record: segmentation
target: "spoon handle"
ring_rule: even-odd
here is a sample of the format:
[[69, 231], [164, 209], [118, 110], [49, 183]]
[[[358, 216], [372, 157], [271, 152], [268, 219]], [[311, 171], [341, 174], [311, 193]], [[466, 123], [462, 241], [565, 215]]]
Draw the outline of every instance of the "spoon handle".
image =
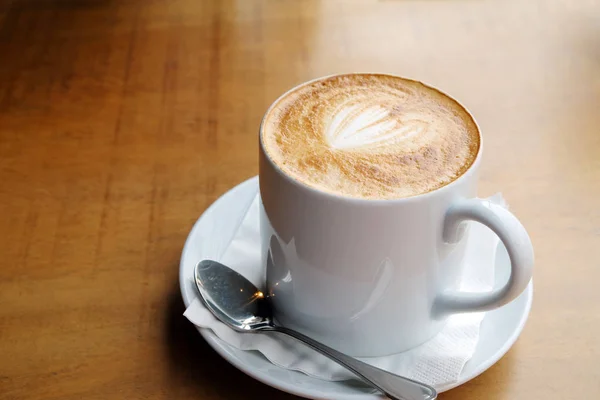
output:
[[269, 330], [282, 333], [290, 336], [304, 343], [313, 349], [336, 362], [355, 374], [367, 383], [378, 389], [390, 398], [396, 400], [433, 400], [437, 398], [437, 393], [435, 389], [430, 386], [389, 372], [370, 365], [359, 360], [342, 353], [316, 341], [311, 338], [293, 330], [284, 327], [276, 326], [271, 326]]

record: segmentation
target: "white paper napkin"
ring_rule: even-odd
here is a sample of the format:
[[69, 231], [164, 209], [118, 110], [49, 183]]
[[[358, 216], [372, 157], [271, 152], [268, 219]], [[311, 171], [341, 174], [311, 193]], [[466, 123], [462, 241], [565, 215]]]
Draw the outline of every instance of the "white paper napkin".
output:
[[[451, 315], [445, 328], [431, 340], [418, 347], [403, 353], [384, 357], [360, 358], [364, 361], [383, 369], [436, 386], [449, 384], [457, 381], [465, 364], [473, 356], [479, 337], [479, 328], [485, 313]], [[270, 333], [262, 333], [252, 334], [235, 332], [216, 319], [203, 305], [197, 297], [183, 313], [194, 325], [204, 328], [211, 329], [219, 338], [233, 346], [243, 350], [258, 351], [274, 364], [283, 368], [299, 371], [311, 376], [332, 381], [355, 379], [354, 375], [338, 365], [293, 339], [283, 335]], [[245, 276], [260, 288], [262, 276], [261, 269], [259, 222], [259, 199], [257, 195], [249, 205], [247, 213], [241, 218], [239, 227], [230, 244], [218, 261], [229, 266]], [[468, 239], [465, 271], [461, 289], [465, 291], [476, 292], [490, 291], [494, 284], [494, 263], [498, 239], [490, 230], [479, 224], [472, 223]], [[501, 195], [497, 194], [487, 200], [506, 207]]]

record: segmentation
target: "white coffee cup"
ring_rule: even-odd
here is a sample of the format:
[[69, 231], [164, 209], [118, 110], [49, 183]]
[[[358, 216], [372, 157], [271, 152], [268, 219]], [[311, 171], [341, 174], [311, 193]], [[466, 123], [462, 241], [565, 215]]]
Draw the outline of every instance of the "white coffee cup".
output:
[[[468, 170], [456, 180], [434, 191], [411, 197], [388, 200], [363, 199], [339, 196], [308, 187], [287, 175], [269, 158], [261, 138], [260, 145], [260, 173], [262, 254], [267, 276], [267, 290], [272, 297], [276, 318], [284, 325], [302, 332], [342, 352], [356, 356], [383, 356], [404, 351], [427, 341], [442, 329], [447, 318], [451, 314], [496, 309], [515, 299], [527, 286], [531, 278], [534, 256], [530, 238], [521, 223], [506, 209], [475, 197], [483, 142], [475, 160]], [[503, 288], [486, 293], [469, 293], [457, 291], [464, 263], [466, 223], [471, 220], [484, 224], [497, 234], [507, 249], [511, 262], [511, 275]]]

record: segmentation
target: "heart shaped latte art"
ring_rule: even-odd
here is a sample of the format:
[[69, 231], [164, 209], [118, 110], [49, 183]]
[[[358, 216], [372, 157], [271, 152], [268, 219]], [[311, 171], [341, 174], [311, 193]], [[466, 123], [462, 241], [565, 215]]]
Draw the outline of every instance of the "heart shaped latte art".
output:
[[357, 104], [339, 107], [338, 112], [333, 115], [325, 130], [326, 139], [332, 148], [340, 150], [354, 150], [378, 148], [389, 146], [398, 142], [422, 135], [428, 127], [424, 121], [410, 120], [402, 122], [396, 116], [392, 116], [390, 110], [380, 105], [371, 105]]

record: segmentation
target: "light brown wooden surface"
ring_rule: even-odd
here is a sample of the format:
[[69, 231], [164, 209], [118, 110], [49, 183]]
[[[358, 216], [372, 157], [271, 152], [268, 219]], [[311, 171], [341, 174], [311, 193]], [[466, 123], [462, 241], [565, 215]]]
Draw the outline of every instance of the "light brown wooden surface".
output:
[[316, 1], [80, 0], [0, 1], [0, 399], [181, 399], [294, 398], [251, 380], [219, 357], [184, 319], [178, 286], [178, 262], [185, 237], [197, 217], [226, 190], [257, 173], [257, 126], [267, 105], [283, 91], [302, 81], [330, 73], [354, 71], [389, 72], [419, 79], [444, 89], [469, 107], [482, 126], [486, 146], [479, 194], [502, 191], [530, 233], [536, 250], [534, 309], [519, 341], [501, 361], [476, 379], [439, 397], [443, 399], [600, 399], [600, 121], [600, 1]]

